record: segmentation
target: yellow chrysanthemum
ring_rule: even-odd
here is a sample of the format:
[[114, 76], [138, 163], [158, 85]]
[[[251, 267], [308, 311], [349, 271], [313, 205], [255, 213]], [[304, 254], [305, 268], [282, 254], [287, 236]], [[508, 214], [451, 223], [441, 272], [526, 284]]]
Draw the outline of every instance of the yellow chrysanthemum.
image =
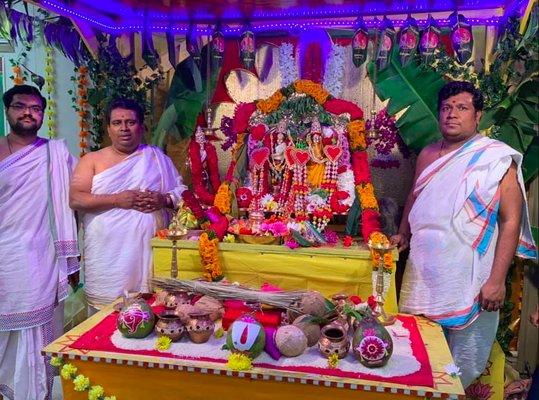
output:
[[165, 336], [162, 336], [157, 338], [155, 346], [155, 349], [159, 351], [165, 351], [169, 349], [171, 345], [172, 341], [169, 337]]
[[54, 367], [61, 367], [63, 364], [63, 359], [60, 357], [54, 356], [56, 357], [52, 357], [50, 361], [50, 365]]
[[88, 399], [91, 400], [100, 400], [104, 395], [104, 391], [103, 387], [98, 385], [93, 385], [95, 386], [90, 387], [88, 394]]
[[239, 353], [233, 353], [228, 357], [227, 367], [232, 370], [237, 371], [241, 371], [250, 370], [252, 367], [252, 360], [247, 356], [243, 354]]
[[79, 374], [73, 379], [74, 389], [76, 391], [82, 392], [83, 391], [87, 390], [90, 386], [90, 379], [85, 376], [81, 374]]
[[61, 377], [66, 380], [70, 380], [75, 375], [77, 371], [77, 367], [69, 363], [68, 364], [64, 364], [61, 369], [60, 372]]
[[339, 361], [339, 359], [338, 354], [334, 353], [332, 353], [328, 358], [327, 360], [328, 368], [333, 369], [337, 368]]

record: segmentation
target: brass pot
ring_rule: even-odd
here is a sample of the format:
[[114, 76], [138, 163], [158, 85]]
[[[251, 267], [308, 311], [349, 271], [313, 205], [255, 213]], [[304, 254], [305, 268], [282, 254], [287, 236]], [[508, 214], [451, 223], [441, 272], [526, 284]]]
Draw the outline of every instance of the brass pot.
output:
[[155, 326], [155, 332], [158, 337], [165, 336], [170, 338], [174, 342], [179, 341], [185, 332], [185, 328], [180, 319], [176, 314], [164, 312], [158, 316], [158, 320]]
[[170, 291], [166, 296], [164, 300], [164, 305], [167, 310], [175, 310], [178, 305], [183, 304], [190, 304], [191, 300], [191, 296], [185, 291]]
[[321, 331], [321, 336], [318, 342], [319, 349], [322, 355], [328, 358], [331, 354], [337, 354], [339, 359], [345, 358], [348, 353], [350, 345], [350, 342], [348, 338], [347, 332], [342, 326], [335, 324], [330, 324], [323, 327]]
[[208, 341], [214, 332], [215, 324], [210, 318], [210, 313], [202, 312], [189, 313], [189, 320], [186, 325], [187, 331], [192, 342], [197, 343], [204, 343]]

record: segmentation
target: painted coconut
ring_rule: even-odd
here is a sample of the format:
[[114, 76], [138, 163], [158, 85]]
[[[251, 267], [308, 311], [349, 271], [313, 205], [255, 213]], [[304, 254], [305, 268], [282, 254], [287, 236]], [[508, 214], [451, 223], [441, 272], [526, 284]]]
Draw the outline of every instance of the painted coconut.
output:
[[153, 330], [155, 322], [155, 316], [150, 306], [142, 299], [140, 300], [135, 300], [122, 309], [118, 316], [117, 323], [117, 327], [124, 337], [129, 338], [143, 338], [149, 335]]
[[226, 342], [228, 348], [231, 352], [244, 354], [250, 358], [253, 359], [260, 355], [264, 348], [265, 342], [265, 332], [263, 327], [252, 315], [245, 314], [234, 321], [228, 329]]
[[372, 368], [381, 367], [385, 365], [391, 357], [393, 350], [393, 344], [391, 336], [387, 330], [373, 315], [369, 313], [357, 323], [352, 343], [353, 352], [360, 363], [367, 367]]

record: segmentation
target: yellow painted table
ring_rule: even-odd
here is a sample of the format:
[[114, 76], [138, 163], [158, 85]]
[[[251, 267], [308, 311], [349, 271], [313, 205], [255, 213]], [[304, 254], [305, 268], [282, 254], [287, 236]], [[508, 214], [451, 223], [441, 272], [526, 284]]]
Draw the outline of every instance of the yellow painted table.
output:
[[[245, 372], [234, 372], [227, 369], [226, 364], [143, 355], [75, 349], [68, 347], [112, 312], [112, 304], [92, 317], [44, 348], [43, 352], [50, 356], [61, 356], [78, 368], [77, 372], [89, 378], [92, 385], [102, 385], [106, 395], [115, 395], [118, 400], [161, 399], [204, 400], [274, 400], [301, 399], [318, 400], [337, 399], [341, 400], [366, 399], [370, 400], [385, 399], [441, 398], [462, 399], [464, 394], [460, 381], [445, 372], [445, 366], [453, 362], [440, 326], [422, 318], [415, 318], [429, 358], [435, 387], [413, 386], [383, 382], [260, 368], [254, 368]], [[62, 380], [64, 400], [87, 400], [88, 392], [74, 392], [72, 382]]]
[[[235, 281], [250, 287], [258, 287], [267, 282], [287, 290], [309, 289], [318, 291], [327, 297], [340, 292], [359, 296], [364, 300], [372, 294], [372, 267], [370, 253], [366, 247], [353, 246], [349, 248], [337, 247], [302, 248], [291, 250], [285, 246], [273, 245], [258, 245], [235, 243], [219, 243], [219, 254], [225, 275], [229, 281]], [[179, 279], [194, 279], [202, 276], [202, 270], [197, 241], [181, 240], [177, 242]], [[171, 253], [172, 245], [170, 240], [152, 239], [154, 276], [170, 277]], [[397, 313], [395, 278], [392, 273], [390, 288], [386, 300], [385, 308], [388, 312]], [[393, 257], [396, 262], [398, 255], [395, 250]]]

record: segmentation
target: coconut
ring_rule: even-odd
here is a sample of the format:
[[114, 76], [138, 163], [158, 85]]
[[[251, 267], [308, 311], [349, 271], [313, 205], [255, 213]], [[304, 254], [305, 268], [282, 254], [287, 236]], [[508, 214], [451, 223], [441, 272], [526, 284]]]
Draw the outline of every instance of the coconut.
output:
[[210, 296], [205, 295], [195, 302], [195, 306], [199, 311], [204, 312], [210, 314], [210, 320], [215, 321], [222, 318], [224, 314], [224, 307], [222, 303], [218, 300]]
[[306, 314], [321, 317], [325, 315], [326, 311], [326, 301], [324, 297], [318, 292], [314, 291], [310, 291], [301, 298], [300, 304], [300, 308], [303, 314]]
[[184, 325], [190, 320], [189, 314], [192, 313], [199, 311], [197, 307], [190, 304], [179, 304], [174, 311], [174, 314], [176, 314]]
[[287, 357], [295, 357], [300, 355], [306, 350], [307, 346], [307, 338], [303, 332], [300, 328], [294, 325], [286, 325], [279, 327], [275, 335], [275, 340], [277, 347], [281, 353], [283, 355]]
[[231, 352], [244, 354], [250, 358], [253, 359], [260, 355], [263, 350], [266, 340], [264, 327], [249, 314], [245, 314], [234, 321], [228, 329], [226, 343], [228, 348]]
[[307, 343], [308, 347], [313, 346], [318, 343], [321, 335], [321, 331], [320, 327], [317, 323], [312, 321], [312, 316], [306, 315], [302, 315], [294, 321], [293, 325], [301, 329], [305, 335], [307, 339]]

